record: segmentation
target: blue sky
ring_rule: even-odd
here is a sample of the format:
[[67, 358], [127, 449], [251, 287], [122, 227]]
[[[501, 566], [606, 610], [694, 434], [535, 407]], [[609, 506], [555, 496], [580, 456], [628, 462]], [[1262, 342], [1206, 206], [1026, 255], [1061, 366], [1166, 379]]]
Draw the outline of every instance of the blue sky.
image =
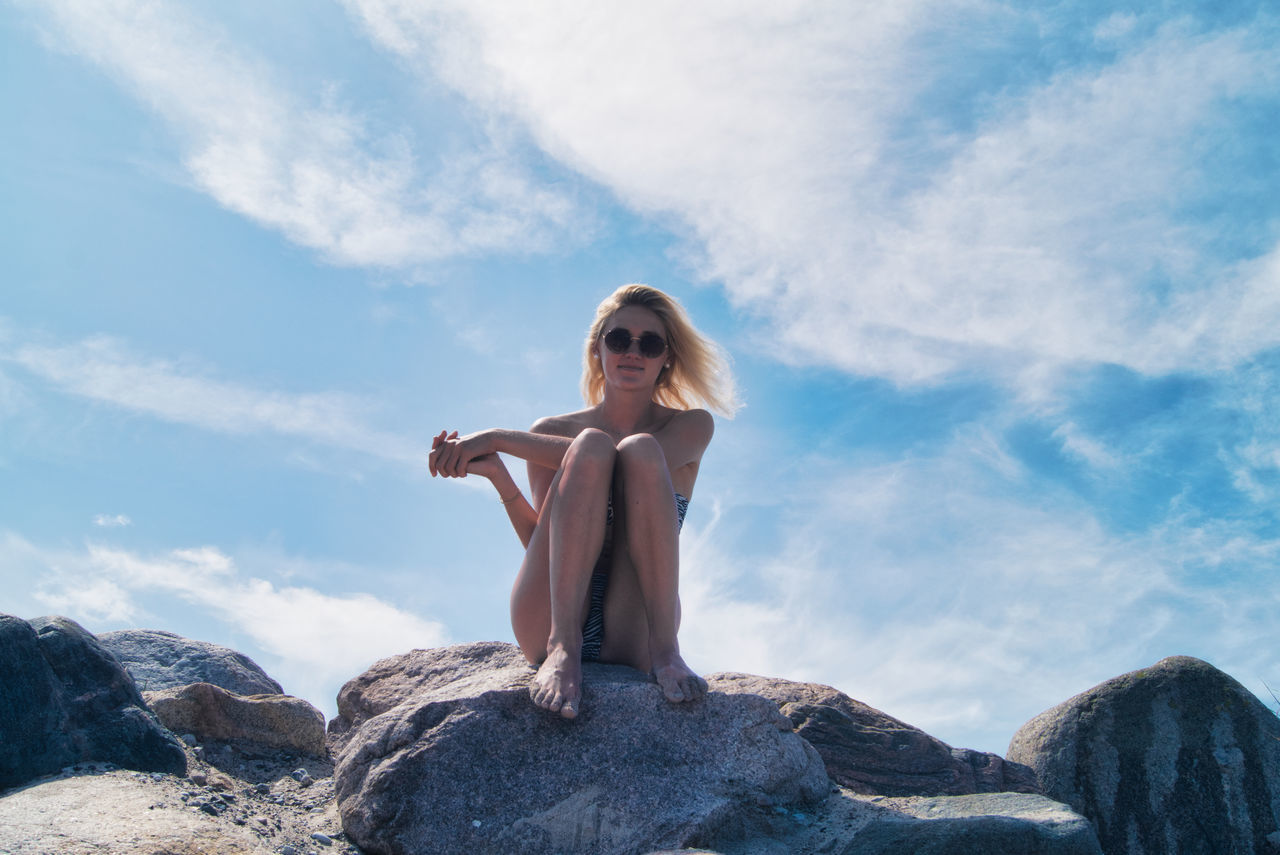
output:
[[132, 626], [166, 629], [245, 650], [286, 686], [331, 713], [337, 688], [377, 658], [417, 647], [510, 636], [505, 603], [521, 551], [486, 483], [431, 481], [423, 454], [440, 428], [525, 427], [539, 416], [577, 409], [580, 340], [598, 300], [634, 280], [669, 289], [731, 354], [746, 408], [718, 425], [683, 535], [684, 653], [700, 671], [738, 670], [827, 683], [957, 745], [1000, 752], [1023, 721], [1099, 681], [1177, 653], [1204, 657], [1262, 695], [1279, 681], [1280, 538], [1280, 17], [1265, 3], [1096, 3], [692, 4], [317, 2], [103, 2], [0, 3], [0, 253], [0, 612], [69, 615], [96, 632]]

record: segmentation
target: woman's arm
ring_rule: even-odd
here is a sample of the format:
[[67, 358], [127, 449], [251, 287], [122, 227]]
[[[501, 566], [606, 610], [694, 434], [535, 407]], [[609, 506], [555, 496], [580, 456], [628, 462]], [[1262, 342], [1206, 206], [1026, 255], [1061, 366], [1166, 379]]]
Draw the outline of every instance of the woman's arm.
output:
[[661, 440], [670, 470], [674, 472], [684, 466], [699, 463], [714, 434], [714, 422], [710, 413], [702, 409], [694, 409], [677, 413], [661, 431]]
[[487, 478], [494, 486], [511, 524], [523, 546], [527, 548], [538, 520], [538, 514], [520, 490], [500, 457], [495, 452], [470, 461], [469, 473]]
[[561, 418], [540, 419], [530, 431], [499, 429], [483, 430], [463, 437], [449, 436], [433, 449], [430, 462], [432, 474], [448, 477], [462, 477], [466, 474], [468, 463], [478, 457], [495, 452], [501, 452], [523, 459], [528, 462], [554, 471], [558, 470], [564, 455], [577, 432]]
[[[495, 452], [470, 460], [468, 472], [488, 479], [494, 487], [513, 527], [523, 546], [527, 547], [537, 522], [538, 515], [520, 490], [501, 459]], [[431, 471], [433, 476], [439, 475], [436, 464], [437, 452], [446, 443], [457, 438], [457, 433], [450, 434], [443, 430], [439, 435], [433, 438], [431, 459]]]

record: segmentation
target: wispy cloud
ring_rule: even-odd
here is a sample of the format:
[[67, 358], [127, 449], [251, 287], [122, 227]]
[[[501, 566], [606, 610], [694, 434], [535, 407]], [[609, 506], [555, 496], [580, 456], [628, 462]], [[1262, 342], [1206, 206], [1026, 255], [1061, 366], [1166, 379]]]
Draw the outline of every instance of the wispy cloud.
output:
[[209, 377], [169, 361], [140, 357], [119, 340], [98, 335], [73, 344], [17, 344], [11, 353], [0, 355], [65, 392], [171, 422], [229, 434], [269, 433], [299, 438], [395, 461], [418, 462], [423, 454], [419, 442], [370, 427], [360, 416], [376, 409], [375, 403], [342, 393], [329, 392], [297, 394], [265, 390]]
[[124, 527], [132, 525], [132, 519], [126, 515], [122, 514], [109, 515], [107, 514], [97, 514], [93, 519], [93, 525], [100, 527], [109, 528]]
[[875, 466], [834, 465], [825, 460], [796, 471], [813, 473], [781, 488], [777, 543], [764, 548], [718, 531], [715, 521], [691, 530], [684, 545], [682, 649], [700, 668], [746, 671], [828, 683], [952, 742], [999, 752], [1019, 726], [1040, 711], [1104, 679], [1178, 653], [1204, 657], [1259, 691], [1271, 665], [1267, 653], [1280, 639], [1273, 617], [1280, 591], [1271, 569], [1280, 553], [1280, 542], [1241, 523], [1181, 516], [1175, 511], [1147, 530], [1127, 533], [1108, 527], [1089, 504], [1017, 467], [1001, 473], [987, 466], [987, 452], [963, 431], [954, 442], [933, 454]]
[[[1223, 251], [1223, 220], [1188, 217], [1185, 211], [1208, 205], [1228, 211], [1277, 187], [1251, 164], [1207, 157], [1215, 147], [1245, 139], [1263, 146], [1273, 130], [1248, 116], [1275, 108], [1280, 81], [1277, 22], [1262, 15], [1245, 26], [1219, 29], [1190, 17], [1164, 26], [1123, 18], [1067, 23], [1035, 10], [914, 2], [873, 8], [762, 4], [725, 12], [673, 3], [606, 10], [583, 3], [512, 10], [509, 4], [348, 0], [381, 44], [405, 57], [429, 58], [437, 74], [477, 102], [525, 121], [546, 151], [611, 188], [637, 210], [674, 216], [685, 225], [705, 276], [722, 282], [735, 301], [771, 320], [785, 354], [905, 382], [965, 368], [1022, 366], [1037, 361], [1117, 362], [1150, 372], [1226, 366], [1280, 341], [1277, 234], [1242, 221], [1255, 243]], [[1076, 41], [1053, 68], [990, 58], [1013, 57], [1043, 33]]]
[[227, 635], [251, 639], [254, 647], [245, 651], [269, 667], [287, 690], [329, 710], [341, 683], [360, 673], [378, 658], [414, 648], [447, 644], [448, 632], [441, 623], [415, 615], [366, 593], [331, 594], [304, 585], [281, 585], [241, 568], [233, 557], [214, 547], [175, 549], [159, 555], [144, 555], [92, 543], [83, 551], [45, 549], [7, 531], [0, 538], [0, 560], [36, 570], [41, 580], [34, 597], [46, 608], [89, 623], [129, 624], [146, 618], [158, 601], [167, 614], [181, 613], [165, 599], [178, 600], [223, 623]]
[[537, 247], [590, 231], [584, 212], [569, 192], [536, 179], [496, 136], [430, 174], [406, 131], [372, 129], [362, 117], [331, 105], [320, 87], [314, 92], [292, 92], [266, 58], [250, 55], [212, 21], [203, 20], [183, 4], [129, 0], [37, 3], [51, 28], [51, 42], [100, 66], [171, 125], [186, 151], [185, 165], [195, 185], [225, 206], [340, 264], [395, 268], [481, 251]]

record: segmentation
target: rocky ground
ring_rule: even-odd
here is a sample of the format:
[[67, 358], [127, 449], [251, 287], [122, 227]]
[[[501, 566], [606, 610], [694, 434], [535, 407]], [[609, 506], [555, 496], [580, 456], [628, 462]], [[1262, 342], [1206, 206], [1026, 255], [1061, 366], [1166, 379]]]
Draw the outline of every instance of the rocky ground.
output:
[[[361, 850], [345, 840], [334, 798], [331, 764], [314, 760], [298, 765], [296, 758], [220, 758], [221, 768], [205, 761], [199, 751], [188, 751], [191, 766], [187, 777], [122, 770], [106, 764], [83, 764], [0, 795], [0, 853], [19, 855], [225, 855], [360, 855]], [[938, 811], [931, 799], [860, 796], [836, 787], [827, 801], [804, 812], [778, 809], [770, 838], [753, 836], [727, 843], [716, 850], [679, 850], [679, 855], [810, 855], [835, 852], [887, 807], [919, 816]]]
[[[672, 706], [645, 676], [619, 666], [589, 665], [589, 704], [572, 724], [535, 709], [528, 701], [529, 668], [513, 644], [481, 642], [400, 654], [380, 661], [344, 686], [328, 730], [319, 709], [280, 693], [244, 695], [202, 680], [228, 661], [269, 681], [257, 665], [229, 649], [144, 630], [125, 633], [125, 658], [166, 663], [178, 684], [142, 695], [116, 655], [72, 620], [0, 617], [0, 788], [0, 853], [64, 855], [361, 854], [355, 839], [368, 851], [507, 853], [512, 851], [652, 853], [664, 843], [701, 844], [723, 855], [895, 855], [902, 852], [1036, 852], [1055, 855], [1100, 855], [1099, 828], [1110, 852], [1132, 849], [1126, 839], [1138, 834], [1146, 852], [1279, 851], [1280, 720], [1239, 683], [1201, 660], [1175, 656], [1106, 682], [1045, 712], [1019, 729], [1006, 758], [957, 749], [828, 687], [747, 675], [711, 675], [712, 692], [698, 704]], [[348, 819], [347, 838], [335, 803], [339, 789]], [[335, 774], [330, 751], [342, 751], [341, 773]]]
[[[0, 853], [16, 855], [200, 855], [360, 855], [361, 850], [345, 839], [335, 803], [331, 762], [286, 755], [246, 757], [230, 746], [188, 747], [189, 773], [185, 776], [122, 770], [108, 764], [81, 764], [0, 795]], [[936, 799], [860, 796], [836, 787], [826, 802], [803, 811], [778, 809], [766, 837], [751, 835], [722, 845], [716, 851], [722, 855], [814, 855], [834, 852], [886, 809], [922, 817], [937, 813]], [[972, 798], [1032, 799], [1036, 797], [997, 794]], [[711, 850], [682, 850], [681, 855], [693, 855]], [[1046, 800], [1042, 810], [1057, 808]]]
[[189, 766], [187, 776], [121, 770], [109, 764], [81, 764], [5, 793], [0, 798], [0, 852], [20, 855], [108, 855], [112, 853], [145, 853], [153, 855], [213, 855], [217, 853], [269, 853], [276, 855], [351, 855], [360, 851], [344, 838], [334, 796], [331, 762], [285, 754], [246, 755], [230, 745], [186, 746]]

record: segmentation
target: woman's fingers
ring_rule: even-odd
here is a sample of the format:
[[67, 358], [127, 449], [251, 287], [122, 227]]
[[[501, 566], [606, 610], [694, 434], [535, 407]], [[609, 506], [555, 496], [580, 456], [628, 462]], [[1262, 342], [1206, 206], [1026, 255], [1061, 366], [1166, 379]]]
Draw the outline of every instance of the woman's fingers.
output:
[[[441, 454], [442, 446], [448, 438], [448, 430], [442, 430], [439, 435], [433, 437], [431, 449], [428, 460], [430, 473], [434, 477], [439, 474], [439, 459]], [[456, 436], [456, 430], [453, 435]]]
[[459, 469], [462, 465], [461, 450], [456, 438], [445, 441], [443, 458], [439, 466], [443, 475], [447, 477], [461, 477]]
[[458, 431], [452, 431], [442, 430], [432, 441], [432, 449], [428, 456], [429, 469], [432, 476], [453, 477], [465, 477], [467, 460], [463, 454]]
[[457, 477], [456, 470], [458, 450], [457, 441], [458, 431], [454, 431], [447, 436], [444, 445], [447, 450], [446, 455], [447, 462], [444, 468], [444, 474], [448, 477]]
[[450, 477], [450, 471], [449, 466], [452, 450], [449, 442], [444, 440], [438, 450], [436, 461], [436, 468], [439, 475], [443, 477]]

